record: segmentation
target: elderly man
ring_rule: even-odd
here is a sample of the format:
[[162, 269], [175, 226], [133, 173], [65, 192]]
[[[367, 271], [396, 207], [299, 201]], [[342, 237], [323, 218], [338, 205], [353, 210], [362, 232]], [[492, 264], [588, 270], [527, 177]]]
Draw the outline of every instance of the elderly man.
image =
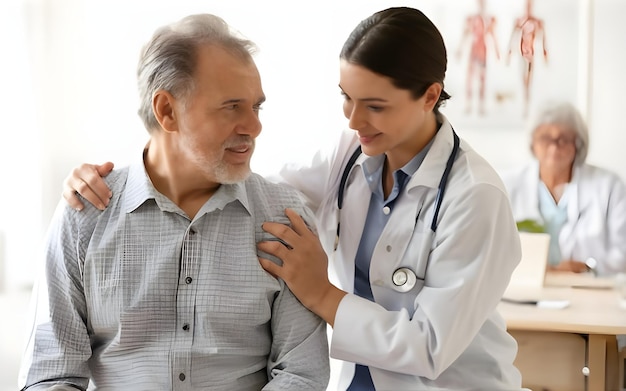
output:
[[271, 183], [250, 172], [250, 161], [261, 126], [258, 115], [264, 96], [258, 71], [252, 57], [253, 43], [232, 33], [225, 21], [212, 15], [191, 15], [174, 24], [157, 30], [143, 51], [138, 68], [140, 115], [151, 137], [138, 163], [112, 172], [106, 178], [113, 195], [105, 211], [89, 205], [80, 213], [61, 201], [50, 226], [45, 248], [46, 274], [38, 288], [39, 303], [20, 375], [20, 388], [31, 390], [73, 390], [77, 389], [130, 390], [326, 390], [329, 374], [326, 323], [302, 306], [283, 282], [261, 269], [257, 257], [256, 242], [269, 239], [260, 224], [284, 218], [284, 208], [294, 208], [313, 226], [313, 217], [296, 191]]

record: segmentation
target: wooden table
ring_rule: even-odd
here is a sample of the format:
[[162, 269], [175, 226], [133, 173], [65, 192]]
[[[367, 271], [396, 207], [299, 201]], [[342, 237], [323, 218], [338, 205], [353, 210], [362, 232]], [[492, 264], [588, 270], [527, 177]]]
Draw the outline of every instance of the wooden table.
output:
[[[608, 368], [606, 358], [608, 354], [617, 356], [615, 340], [615, 335], [626, 334], [626, 310], [620, 307], [617, 291], [611, 288], [610, 281], [595, 280], [590, 284], [582, 284], [581, 276], [559, 274], [546, 276], [546, 286], [530, 290], [508, 291], [504, 296], [518, 299], [569, 300], [569, 306], [563, 309], [540, 308], [536, 305], [522, 304], [500, 303], [499, 310], [506, 320], [507, 326], [513, 335], [517, 332], [541, 333], [556, 336], [567, 334], [585, 337], [585, 357], [579, 361], [585, 363], [588, 370], [580, 368], [586, 376], [586, 391], [606, 390], [610, 382], [607, 375]], [[590, 285], [594, 288], [584, 288], [568, 286], [568, 276], [573, 286]]]

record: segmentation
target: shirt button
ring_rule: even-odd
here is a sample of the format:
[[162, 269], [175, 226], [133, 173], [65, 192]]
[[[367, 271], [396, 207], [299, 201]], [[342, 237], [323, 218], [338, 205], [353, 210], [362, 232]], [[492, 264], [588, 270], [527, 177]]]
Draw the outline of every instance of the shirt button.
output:
[[388, 206], [384, 206], [386, 207], [383, 207], [382, 212], [383, 210], [383, 214], [388, 215], [390, 214], [391, 210]]
[[179, 379], [180, 381], [184, 381], [186, 378], [185, 374], [184, 373], [180, 373], [179, 375]]
[[190, 283], [194, 280], [190, 277], [186, 277], [185, 282], [188, 284], [192, 284]]
[[185, 323], [182, 328], [184, 331], [188, 331], [189, 329], [190, 328], [188, 323]]
[[389, 252], [391, 252], [392, 248], [392, 247], [391, 245], [387, 245], [386, 247], [386, 251]]

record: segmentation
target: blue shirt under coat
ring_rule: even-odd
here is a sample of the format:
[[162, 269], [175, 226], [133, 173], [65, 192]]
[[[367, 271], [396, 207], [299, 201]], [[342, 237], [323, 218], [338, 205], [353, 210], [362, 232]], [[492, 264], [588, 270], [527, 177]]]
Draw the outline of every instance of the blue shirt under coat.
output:
[[[411, 177], [419, 168], [431, 146], [432, 139], [420, 152], [401, 168], [393, 172], [394, 183], [390, 195], [385, 199], [382, 185], [383, 179], [383, 170], [386, 157], [384, 154], [368, 158], [363, 164], [363, 172], [372, 192], [366, 220], [355, 260], [355, 272], [354, 293], [359, 296], [374, 301], [369, 278], [370, 261], [376, 244], [393, 210], [393, 206]], [[368, 367], [357, 363], [355, 367], [355, 375], [347, 391], [371, 391], [375, 390]]]

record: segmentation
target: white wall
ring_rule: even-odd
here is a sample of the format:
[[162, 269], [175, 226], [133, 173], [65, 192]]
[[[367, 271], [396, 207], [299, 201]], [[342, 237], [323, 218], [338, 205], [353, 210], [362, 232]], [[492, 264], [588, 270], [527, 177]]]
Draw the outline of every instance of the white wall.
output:
[[[462, 115], [464, 63], [453, 55], [460, 41], [463, 16], [475, 10], [477, 3], [467, 0], [362, 1], [346, 0], [324, 3], [314, 2], [233, 0], [227, 1], [191, 0], [2, 0], [0, 7], [0, 43], [3, 51], [0, 72], [4, 77], [5, 93], [0, 95], [0, 103], [9, 118], [0, 135], [0, 179], [4, 190], [0, 196], [0, 229], [6, 237], [7, 280], [13, 285], [28, 282], [41, 237], [60, 195], [62, 181], [72, 167], [81, 162], [102, 162], [110, 159], [120, 166], [129, 162], [141, 150], [147, 135], [136, 116], [135, 66], [139, 49], [156, 27], [195, 12], [215, 12], [259, 44], [261, 50], [257, 58], [268, 100], [261, 115], [264, 127], [253, 163], [255, 170], [263, 174], [272, 172], [284, 162], [310, 156], [319, 144], [328, 144], [346, 123], [341, 114], [337, 57], [344, 39], [360, 19], [379, 9], [400, 4], [421, 7], [441, 29], [449, 50], [449, 68], [446, 84], [453, 97], [444, 110], [461, 136], [465, 138], [498, 169], [506, 168], [528, 159], [526, 124], [519, 107], [521, 82], [518, 62], [489, 59], [491, 82], [489, 116], [482, 118]], [[545, 19], [550, 59], [547, 64], [538, 59], [535, 72], [533, 110], [546, 98], [568, 98], [580, 106], [589, 121], [592, 134], [589, 161], [611, 168], [626, 178], [626, 158], [622, 152], [626, 136], [622, 124], [620, 98], [626, 86], [626, 54], [624, 49], [626, 2], [619, 0], [536, 0], [535, 13]], [[502, 54], [506, 51], [514, 17], [523, 14], [525, 0], [487, 0], [487, 9], [498, 18], [498, 38]], [[497, 94], [507, 97], [502, 104], [494, 101]]]
[[626, 45], [624, 41], [626, 37], [626, 24], [623, 19], [626, 14], [626, 2], [622, 0], [596, 0], [596, 5], [593, 17], [594, 31], [591, 75], [590, 104], [591, 109], [589, 122], [591, 135], [589, 161], [612, 169], [618, 172], [622, 178], [626, 178], [626, 155], [624, 151], [626, 144], [625, 99], [626, 87]]

